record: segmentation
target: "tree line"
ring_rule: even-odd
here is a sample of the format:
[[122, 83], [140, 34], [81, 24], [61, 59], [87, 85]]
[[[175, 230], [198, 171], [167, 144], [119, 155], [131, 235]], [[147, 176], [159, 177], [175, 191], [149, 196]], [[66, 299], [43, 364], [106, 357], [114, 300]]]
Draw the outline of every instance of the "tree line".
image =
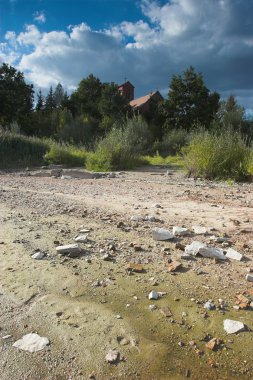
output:
[[[60, 83], [55, 88], [51, 87], [45, 97], [40, 90], [35, 97], [34, 86], [25, 82], [24, 74], [4, 62], [0, 68], [0, 126], [4, 129], [19, 129], [23, 133], [29, 136], [51, 137], [57, 140], [70, 142], [78, 144], [90, 144], [111, 130], [113, 126], [120, 126], [122, 121], [132, 117], [134, 113], [127, 101], [120, 93], [117, 84], [113, 82], [104, 83], [98, 78], [91, 74], [80, 81], [76, 90], [69, 96]], [[212, 92], [206, 87], [202, 73], [196, 73], [192, 65], [181, 75], [173, 75], [169, 85], [168, 98], [158, 103], [151, 104], [150, 111], [143, 116], [148, 124], [153, 140], [162, 140], [167, 132], [176, 129], [181, 129], [188, 132], [200, 126], [207, 129], [229, 127], [242, 132], [250, 142], [253, 136], [253, 126], [251, 121], [245, 120], [243, 107], [238, 104], [234, 96], [230, 95], [227, 100], [220, 100], [220, 95], [216, 92]]]

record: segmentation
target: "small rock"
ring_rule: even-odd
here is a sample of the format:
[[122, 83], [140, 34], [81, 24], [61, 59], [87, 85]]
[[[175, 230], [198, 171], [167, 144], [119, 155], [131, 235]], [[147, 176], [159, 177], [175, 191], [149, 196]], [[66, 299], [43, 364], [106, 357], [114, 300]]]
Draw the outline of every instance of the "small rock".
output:
[[168, 307], [163, 307], [160, 309], [160, 313], [166, 317], [171, 317], [172, 315], [172, 313]]
[[79, 245], [77, 244], [71, 244], [69, 245], [65, 245], [56, 247], [57, 252], [64, 255], [65, 254], [69, 254], [70, 257], [76, 257], [80, 255], [81, 249]]
[[185, 248], [185, 252], [188, 254], [195, 256], [199, 253], [200, 248], [202, 248], [206, 247], [206, 244], [203, 243], [198, 241], [193, 241], [191, 244], [186, 246]]
[[207, 231], [206, 227], [198, 226], [192, 226], [192, 228], [193, 232], [197, 235], [206, 234], [207, 232]]
[[159, 298], [159, 294], [157, 292], [153, 291], [152, 290], [149, 294], [148, 298], [151, 300], [154, 299], [152, 300], [157, 300]]
[[214, 350], [215, 350], [217, 346], [216, 339], [217, 338], [215, 338], [211, 339], [206, 345], [206, 349], [207, 348], [213, 351]]
[[135, 215], [130, 217], [130, 221], [135, 221], [140, 222], [144, 220], [145, 219], [141, 216]]
[[182, 265], [180, 262], [176, 261], [172, 261], [172, 262], [168, 264], [168, 268], [169, 272], [173, 272], [180, 268]]
[[79, 242], [86, 243], [88, 240], [88, 235], [86, 234], [81, 234], [83, 235], [79, 235], [73, 239], [76, 240], [74, 241]]
[[159, 241], [163, 241], [167, 240], [175, 238], [174, 237], [174, 235], [169, 231], [163, 228], [153, 228], [152, 231], [152, 236], [154, 240]]
[[189, 234], [189, 230], [186, 228], [175, 226], [173, 228], [173, 235], [178, 236], [183, 236]]
[[204, 247], [200, 248], [198, 253], [202, 256], [205, 257], [209, 258], [213, 258], [221, 260], [226, 260], [226, 256], [224, 255], [223, 250], [219, 248], [207, 247]]
[[157, 306], [153, 304], [151, 305], [149, 305], [149, 310], [152, 311], [156, 310], [157, 308]]
[[215, 309], [215, 305], [213, 304], [209, 301], [208, 301], [204, 304], [204, 308], [210, 310], [211, 310]]
[[246, 276], [246, 280], [250, 282], [253, 282], [253, 275], [247, 274]]
[[6, 340], [11, 338], [13, 336], [9, 334], [10, 335], [6, 335], [2, 337], [2, 340]]
[[106, 362], [110, 363], [114, 363], [117, 362], [120, 354], [119, 355], [119, 351], [115, 350], [109, 350], [109, 351], [106, 356], [105, 358]]
[[231, 248], [230, 247], [227, 251], [226, 256], [227, 258], [232, 259], [239, 261], [241, 261], [243, 257], [244, 256], [235, 250]]
[[242, 322], [228, 319], [227, 319], [223, 321], [225, 331], [229, 334], [232, 334], [243, 331], [245, 330], [245, 326]]
[[32, 352], [36, 352], [41, 350], [45, 348], [50, 343], [47, 337], [41, 337], [37, 334], [35, 333], [31, 333], [25, 335], [19, 340], [14, 343], [13, 346], [22, 350]]
[[34, 253], [31, 257], [34, 259], [38, 260], [42, 260], [44, 258], [44, 254], [42, 252], [38, 251], [39, 252]]

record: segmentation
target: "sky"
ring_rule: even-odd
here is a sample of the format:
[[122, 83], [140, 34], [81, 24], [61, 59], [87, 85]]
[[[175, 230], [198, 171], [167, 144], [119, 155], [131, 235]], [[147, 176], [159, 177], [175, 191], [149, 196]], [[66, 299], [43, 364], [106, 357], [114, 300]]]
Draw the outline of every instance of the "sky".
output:
[[104, 82], [123, 83], [126, 77], [134, 86], [136, 98], [158, 89], [165, 97], [168, 93], [169, 84], [173, 75], [179, 75], [191, 65], [202, 74], [207, 87], [212, 91], [218, 91], [224, 99], [231, 94], [235, 95], [239, 103], [247, 109], [253, 110], [253, 0], [34, 0], [0, 0], [0, 62], [6, 62], [23, 72], [27, 81], [32, 82], [37, 89], [47, 92], [50, 86], [55, 86], [60, 82], [69, 93], [75, 89], [80, 81], [92, 73]]

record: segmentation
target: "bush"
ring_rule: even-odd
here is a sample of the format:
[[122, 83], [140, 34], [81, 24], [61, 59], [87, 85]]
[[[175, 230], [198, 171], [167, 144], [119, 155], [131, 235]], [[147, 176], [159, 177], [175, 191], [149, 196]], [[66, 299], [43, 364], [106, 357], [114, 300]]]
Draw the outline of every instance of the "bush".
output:
[[16, 134], [10, 132], [6, 132], [0, 131], [0, 168], [19, 168], [29, 166], [35, 166], [43, 164], [43, 157], [49, 148], [48, 143], [37, 138], [31, 137], [27, 137], [22, 135]]
[[84, 166], [86, 161], [87, 156], [87, 152], [83, 149], [81, 149], [71, 145], [64, 144], [51, 143], [50, 148], [50, 150], [45, 154], [44, 158], [47, 163], [52, 164], [62, 164], [70, 167], [79, 166]]
[[184, 155], [185, 167], [187, 168], [189, 176], [202, 177], [210, 179], [228, 179], [241, 180], [245, 178], [249, 175], [249, 168], [251, 157], [251, 150], [246, 146], [245, 142], [239, 133], [235, 133], [231, 129], [220, 132], [222, 133], [214, 132], [200, 131], [193, 136], [188, 147], [184, 149]]
[[189, 140], [189, 134], [186, 130], [180, 129], [174, 129], [170, 131], [163, 137], [162, 141], [156, 142], [154, 143], [153, 148], [153, 152], [158, 152], [161, 156], [165, 158], [169, 155], [175, 155], [179, 153], [182, 147], [188, 144]]
[[150, 135], [147, 124], [139, 116], [132, 119], [127, 119], [122, 126], [116, 125], [113, 128], [105, 137], [97, 143], [95, 151], [87, 156], [86, 169], [94, 171], [104, 171], [132, 169], [134, 167], [142, 163], [142, 161], [139, 157], [142, 152], [145, 152], [150, 144]]

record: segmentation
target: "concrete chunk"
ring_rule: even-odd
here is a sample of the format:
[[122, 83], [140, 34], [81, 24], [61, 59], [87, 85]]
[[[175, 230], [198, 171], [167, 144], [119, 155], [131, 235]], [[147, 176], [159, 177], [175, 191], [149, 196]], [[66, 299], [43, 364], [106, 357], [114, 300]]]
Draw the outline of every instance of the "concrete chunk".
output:
[[235, 250], [231, 248], [230, 247], [227, 251], [226, 256], [227, 258], [239, 261], [241, 261], [243, 257], [244, 256]]
[[185, 249], [185, 253], [189, 254], [190, 255], [196, 256], [199, 252], [199, 249], [202, 248], [206, 247], [206, 244], [203, 243], [198, 241], [193, 241], [191, 244], [186, 246]]
[[209, 258], [213, 258], [221, 260], [225, 260], [227, 259], [223, 252], [223, 250], [219, 248], [207, 247], [203, 247], [199, 249], [199, 254], [204, 257]]
[[186, 228], [175, 226], [173, 228], [173, 235], [178, 236], [183, 236], [189, 234], [189, 230]]
[[56, 247], [56, 251], [60, 254], [68, 254], [72, 257], [75, 257], [79, 255], [81, 251], [81, 249], [79, 245], [77, 244], [68, 244], [70, 245], [65, 245]]
[[206, 227], [198, 226], [192, 226], [192, 228], [193, 232], [197, 235], [206, 234], [207, 232], [207, 231]]
[[152, 235], [153, 239], [159, 241], [163, 241], [167, 240], [175, 238], [174, 237], [174, 236], [169, 230], [162, 228], [153, 228], [152, 231]]

